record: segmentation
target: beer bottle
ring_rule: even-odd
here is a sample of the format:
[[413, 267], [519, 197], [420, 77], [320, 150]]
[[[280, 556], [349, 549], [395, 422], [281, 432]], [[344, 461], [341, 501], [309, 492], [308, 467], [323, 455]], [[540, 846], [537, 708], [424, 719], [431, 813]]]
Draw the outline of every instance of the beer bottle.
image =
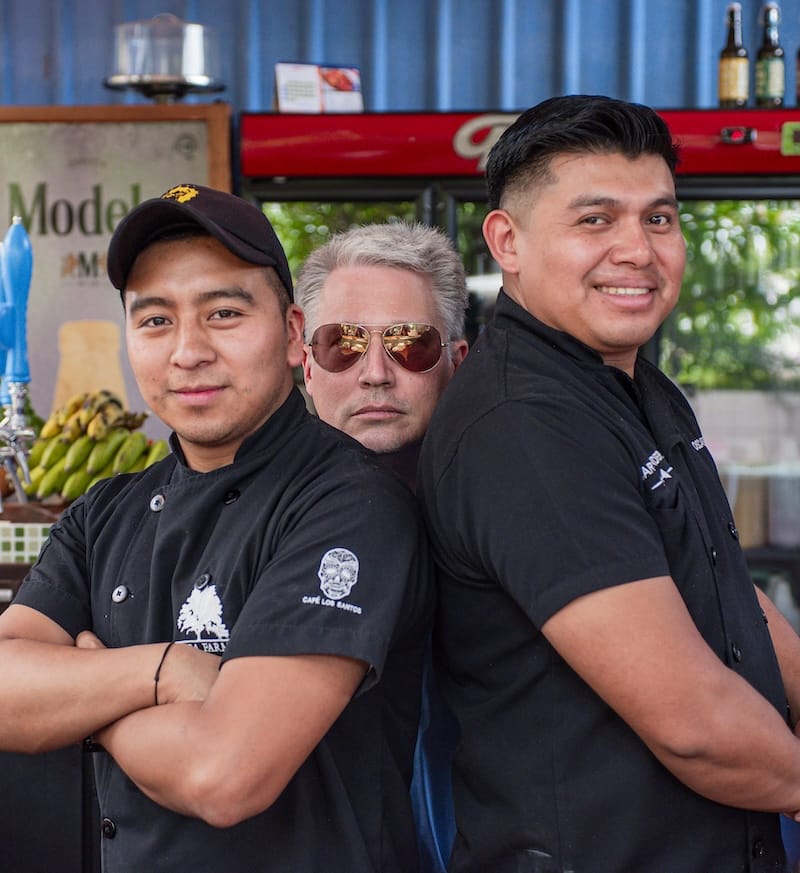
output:
[[749, 58], [748, 53], [742, 42], [742, 21], [741, 4], [737, 2], [728, 4], [726, 12], [727, 28], [727, 43], [720, 53], [718, 90], [719, 104], [720, 108], [732, 108], [746, 106], [749, 94]]
[[785, 72], [784, 51], [779, 42], [779, 33], [780, 13], [777, 3], [769, 2], [763, 6], [762, 17], [763, 39], [757, 54], [755, 76], [755, 91], [756, 105], [760, 107], [783, 107], [785, 90]]

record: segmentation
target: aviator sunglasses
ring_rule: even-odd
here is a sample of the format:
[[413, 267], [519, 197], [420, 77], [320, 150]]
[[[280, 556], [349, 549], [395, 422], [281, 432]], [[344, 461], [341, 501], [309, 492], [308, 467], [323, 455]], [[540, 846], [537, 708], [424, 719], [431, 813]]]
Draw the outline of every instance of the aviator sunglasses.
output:
[[423, 373], [433, 369], [441, 358], [442, 348], [447, 345], [436, 328], [430, 324], [407, 322], [380, 327], [346, 323], [336, 323], [321, 325], [314, 332], [310, 343], [314, 360], [326, 371], [335, 373], [347, 370], [363, 357], [367, 350], [373, 334], [380, 334], [383, 347], [388, 356], [406, 370], [416, 373]]

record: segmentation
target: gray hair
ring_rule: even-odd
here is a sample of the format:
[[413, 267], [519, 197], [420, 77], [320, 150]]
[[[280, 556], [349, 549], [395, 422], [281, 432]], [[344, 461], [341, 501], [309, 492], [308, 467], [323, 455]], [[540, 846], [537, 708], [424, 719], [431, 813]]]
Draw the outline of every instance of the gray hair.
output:
[[307, 332], [316, 328], [316, 310], [322, 286], [331, 272], [338, 268], [360, 266], [388, 266], [431, 276], [436, 307], [449, 340], [460, 339], [464, 334], [464, 323], [468, 297], [464, 267], [458, 254], [448, 237], [441, 230], [419, 223], [392, 222], [359, 226], [332, 236], [329, 241], [311, 253], [299, 273], [294, 292], [295, 302], [305, 311]]

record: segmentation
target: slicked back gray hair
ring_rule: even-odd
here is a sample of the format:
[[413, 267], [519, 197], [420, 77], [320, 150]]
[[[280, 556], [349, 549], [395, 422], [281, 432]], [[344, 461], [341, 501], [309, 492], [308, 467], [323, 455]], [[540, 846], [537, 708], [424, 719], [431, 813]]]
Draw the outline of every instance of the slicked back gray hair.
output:
[[468, 298], [465, 273], [461, 259], [447, 236], [441, 230], [419, 223], [392, 222], [359, 226], [332, 236], [330, 240], [311, 253], [303, 265], [295, 284], [294, 301], [303, 308], [306, 318], [306, 338], [310, 336], [318, 325], [316, 313], [322, 286], [331, 272], [339, 268], [361, 266], [384, 266], [403, 269], [431, 276], [436, 307], [449, 340], [462, 338], [464, 334], [464, 321]]

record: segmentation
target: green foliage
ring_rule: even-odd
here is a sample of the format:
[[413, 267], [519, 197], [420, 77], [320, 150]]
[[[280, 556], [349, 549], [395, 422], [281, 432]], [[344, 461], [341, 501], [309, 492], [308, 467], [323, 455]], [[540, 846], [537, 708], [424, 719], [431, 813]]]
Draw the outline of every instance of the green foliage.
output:
[[284, 246], [292, 274], [295, 278], [310, 252], [326, 242], [334, 234], [363, 224], [405, 220], [415, 221], [415, 203], [403, 201], [387, 203], [351, 202], [280, 202], [264, 204], [264, 211]]
[[[800, 299], [800, 201], [732, 200], [728, 201], [689, 201], [682, 204], [682, 228], [687, 241], [687, 267], [679, 304], [659, 333], [659, 363], [668, 375], [689, 389], [759, 389], [800, 387]], [[295, 276], [310, 252], [328, 240], [332, 234], [366, 223], [418, 219], [414, 200], [390, 202], [351, 201], [281, 202], [265, 204], [264, 209], [284, 245], [292, 272]], [[483, 273], [492, 265], [481, 232], [486, 204], [466, 201], [458, 204], [456, 238], [468, 274]]]
[[24, 412], [28, 426], [33, 430], [35, 434], [38, 434], [44, 422], [43, 418], [37, 414], [31, 403], [29, 395], [25, 399]]
[[687, 242], [687, 267], [679, 304], [660, 332], [660, 364], [671, 377], [683, 385], [700, 389], [721, 388], [758, 389], [800, 386], [797, 356], [800, 346], [800, 302], [796, 301], [800, 271], [800, 203], [785, 201], [700, 201], [681, 204], [683, 229]]

